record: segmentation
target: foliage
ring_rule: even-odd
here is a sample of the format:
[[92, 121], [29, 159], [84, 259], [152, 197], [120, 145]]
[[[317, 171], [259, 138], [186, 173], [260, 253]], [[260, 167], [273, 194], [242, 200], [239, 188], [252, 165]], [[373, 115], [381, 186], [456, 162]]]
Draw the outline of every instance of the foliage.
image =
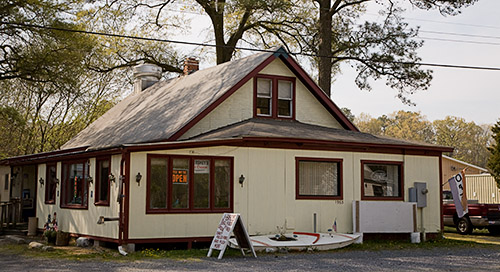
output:
[[492, 136], [494, 140], [493, 144], [488, 149], [491, 154], [490, 158], [489, 158], [487, 166], [489, 169], [492, 175], [495, 179], [497, 183], [497, 187], [500, 188], [500, 119], [497, 123], [492, 126], [491, 130], [493, 134], [493, 136]]
[[449, 116], [442, 120], [436, 120], [431, 123], [419, 112], [399, 111], [391, 114], [389, 116], [383, 115], [377, 118], [373, 118], [367, 114], [362, 114], [355, 119], [355, 123], [361, 131], [373, 134], [393, 137], [397, 138], [453, 147], [454, 151], [450, 156], [463, 161], [477, 165], [485, 168], [489, 155], [487, 147], [491, 145], [491, 134], [488, 132], [489, 128], [476, 125], [474, 122], [466, 122], [463, 118], [453, 117]]

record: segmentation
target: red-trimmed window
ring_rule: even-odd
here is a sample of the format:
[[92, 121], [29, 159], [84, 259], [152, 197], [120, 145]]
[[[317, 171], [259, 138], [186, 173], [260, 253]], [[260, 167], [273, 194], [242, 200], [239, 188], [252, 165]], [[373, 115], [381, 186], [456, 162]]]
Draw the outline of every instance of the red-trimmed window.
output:
[[296, 199], [331, 199], [342, 200], [342, 159], [313, 158], [296, 158]]
[[110, 171], [110, 167], [111, 161], [109, 157], [105, 158], [98, 158], [96, 161], [96, 169], [95, 192], [95, 206], [109, 206], [110, 190], [110, 183], [109, 179]]
[[403, 200], [403, 162], [383, 161], [361, 161], [361, 165], [362, 173], [361, 172], [362, 184], [361, 190], [362, 196], [362, 200]]
[[89, 165], [86, 159], [84, 160], [69, 162], [64, 162], [62, 166], [62, 175], [61, 196], [62, 194], [61, 203], [61, 207], [65, 208], [86, 209], [88, 206], [88, 181]]
[[57, 183], [57, 179], [56, 172], [57, 168], [55, 163], [51, 163], [46, 165], [45, 192], [45, 204], [55, 204], [56, 195]]
[[147, 213], [172, 213], [179, 212], [183, 213], [212, 212], [231, 212], [233, 207], [232, 201], [233, 181], [233, 159], [226, 157], [204, 157], [157, 155], [149, 154], [147, 157], [147, 165], [148, 169], [147, 178], [147, 205], [146, 209]]
[[291, 77], [264, 75], [258, 75], [255, 79], [254, 84], [255, 88], [254, 116], [259, 117], [282, 118], [291, 119], [295, 119], [295, 78]]

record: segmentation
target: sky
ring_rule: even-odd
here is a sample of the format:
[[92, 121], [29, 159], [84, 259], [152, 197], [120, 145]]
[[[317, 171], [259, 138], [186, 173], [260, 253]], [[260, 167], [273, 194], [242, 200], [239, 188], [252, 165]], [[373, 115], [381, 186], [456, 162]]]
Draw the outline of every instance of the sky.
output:
[[[433, 70], [433, 80], [430, 87], [426, 90], [421, 90], [409, 97], [417, 106], [409, 106], [404, 104], [396, 97], [397, 91], [385, 86], [385, 80], [372, 82], [372, 91], [362, 91], [353, 83], [357, 72], [348, 65], [341, 65], [342, 74], [337, 75], [331, 89], [332, 93], [331, 99], [340, 107], [349, 108], [355, 116], [365, 113], [375, 117], [387, 115], [399, 110], [412, 111], [418, 111], [430, 121], [443, 119], [447, 116], [454, 116], [464, 118], [468, 123], [472, 121], [479, 125], [486, 124], [493, 124], [500, 120], [500, 88], [497, 82], [500, 78], [500, 71], [492, 71], [450, 68], [423, 67]], [[500, 0], [480, 0], [474, 5], [462, 10], [461, 14], [454, 16], [443, 16], [437, 10], [423, 11], [408, 6], [404, 16], [412, 27], [420, 26], [420, 37], [425, 39], [424, 46], [418, 51], [423, 63], [429, 63], [492, 67], [500, 68], [500, 17], [498, 13], [500, 6]], [[197, 16], [192, 17], [192, 31], [190, 35], [179, 36], [179, 40], [186, 40], [194, 42], [206, 42], [213, 38], [210, 33], [211, 25], [208, 16]], [[366, 19], [377, 20], [377, 10], [369, 8]], [[209, 58], [204, 58], [200, 64], [201, 69], [214, 65]], [[487, 36], [486, 38], [460, 35], [453, 35], [448, 33]], [[442, 41], [434, 39], [458, 40], [467, 42]], [[442, 32], [449, 34], [442, 34], [430, 33], [425, 31]], [[309, 64], [301, 63], [304, 68], [308, 68]]]
[[[356, 117], [361, 113], [367, 113], [374, 117], [385, 115], [401, 110], [410, 111], [419, 111], [430, 120], [443, 119], [447, 116], [453, 116], [465, 118], [469, 122], [473, 121], [477, 124], [494, 124], [500, 119], [500, 71], [491, 71], [445, 68], [425, 67], [434, 70], [431, 86], [425, 91], [420, 91], [409, 97], [417, 106], [408, 106], [401, 103], [399, 99], [395, 97], [396, 91], [386, 87], [384, 82], [376, 82], [371, 92], [359, 90], [354, 83], [355, 71], [345, 64], [342, 68], [342, 75], [338, 76], [336, 81], [332, 86], [332, 100], [340, 107], [348, 107]], [[500, 0], [481, 0], [475, 5], [463, 10], [461, 15], [444, 17], [437, 11], [408, 10], [405, 14], [408, 23], [413, 26], [420, 26], [421, 32], [418, 36], [432, 38], [471, 41], [476, 43], [453, 42], [424, 39], [424, 46], [418, 51], [423, 63], [433, 63], [475, 66], [500, 67], [500, 17], [498, 13], [500, 9]], [[483, 38], [429, 33], [424, 31], [431, 31], [474, 35], [489, 36], [494, 38]], [[479, 44], [476, 42], [492, 44]]]

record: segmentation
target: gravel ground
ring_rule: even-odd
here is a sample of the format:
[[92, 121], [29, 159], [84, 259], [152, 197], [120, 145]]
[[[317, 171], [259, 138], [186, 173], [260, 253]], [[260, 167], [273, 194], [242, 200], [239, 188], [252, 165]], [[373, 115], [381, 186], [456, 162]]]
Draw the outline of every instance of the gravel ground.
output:
[[262, 271], [489, 271], [500, 271], [500, 248], [487, 247], [483, 248], [447, 248], [377, 251], [358, 251], [340, 252], [267, 255], [262, 255], [255, 259], [251, 257], [224, 257], [221, 261], [214, 258], [206, 258], [183, 261], [176, 261], [169, 259], [152, 260], [128, 262], [102, 262], [90, 260], [80, 261], [71, 261], [48, 259], [27, 259], [21, 256], [0, 254], [0, 271], [104, 271], [108, 272], [115, 271]]

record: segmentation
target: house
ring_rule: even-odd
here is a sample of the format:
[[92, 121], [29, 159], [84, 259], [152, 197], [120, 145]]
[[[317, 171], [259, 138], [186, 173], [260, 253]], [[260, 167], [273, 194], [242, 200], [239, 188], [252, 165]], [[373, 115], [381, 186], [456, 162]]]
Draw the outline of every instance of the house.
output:
[[97, 240], [124, 244], [210, 241], [223, 212], [240, 213], [250, 235], [275, 233], [277, 225], [289, 231], [311, 231], [326, 232], [336, 220], [339, 232], [353, 232], [352, 205], [354, 200], [390, 202], [408, 202], [407, 190], [417, 181], [426, 182], [429, 193], [425, 214], [417, 216], [429, 234], [438, 234], [442, 228], [440, 209], [442, 152], [452, 152], [451, 148], [392, 139], [360, 132], [284, 49], [278, 48], [198, 71], [196, 63], [188, 62], [186, 76], [158, 82], [159, 73], [154, 66], [144, 65], [136, 69], [135, 92], [126, 98], [56, 151], [7, 159], [3, 163], [11, 167], [12, 181], [18, 187], [24, 174], [35, 188], [30, 187], [31, 197], [35, 196], [36, 215], [39, 219], [38, 228], [42, 228], [49, 214], [56, 212], [60, 229]]

